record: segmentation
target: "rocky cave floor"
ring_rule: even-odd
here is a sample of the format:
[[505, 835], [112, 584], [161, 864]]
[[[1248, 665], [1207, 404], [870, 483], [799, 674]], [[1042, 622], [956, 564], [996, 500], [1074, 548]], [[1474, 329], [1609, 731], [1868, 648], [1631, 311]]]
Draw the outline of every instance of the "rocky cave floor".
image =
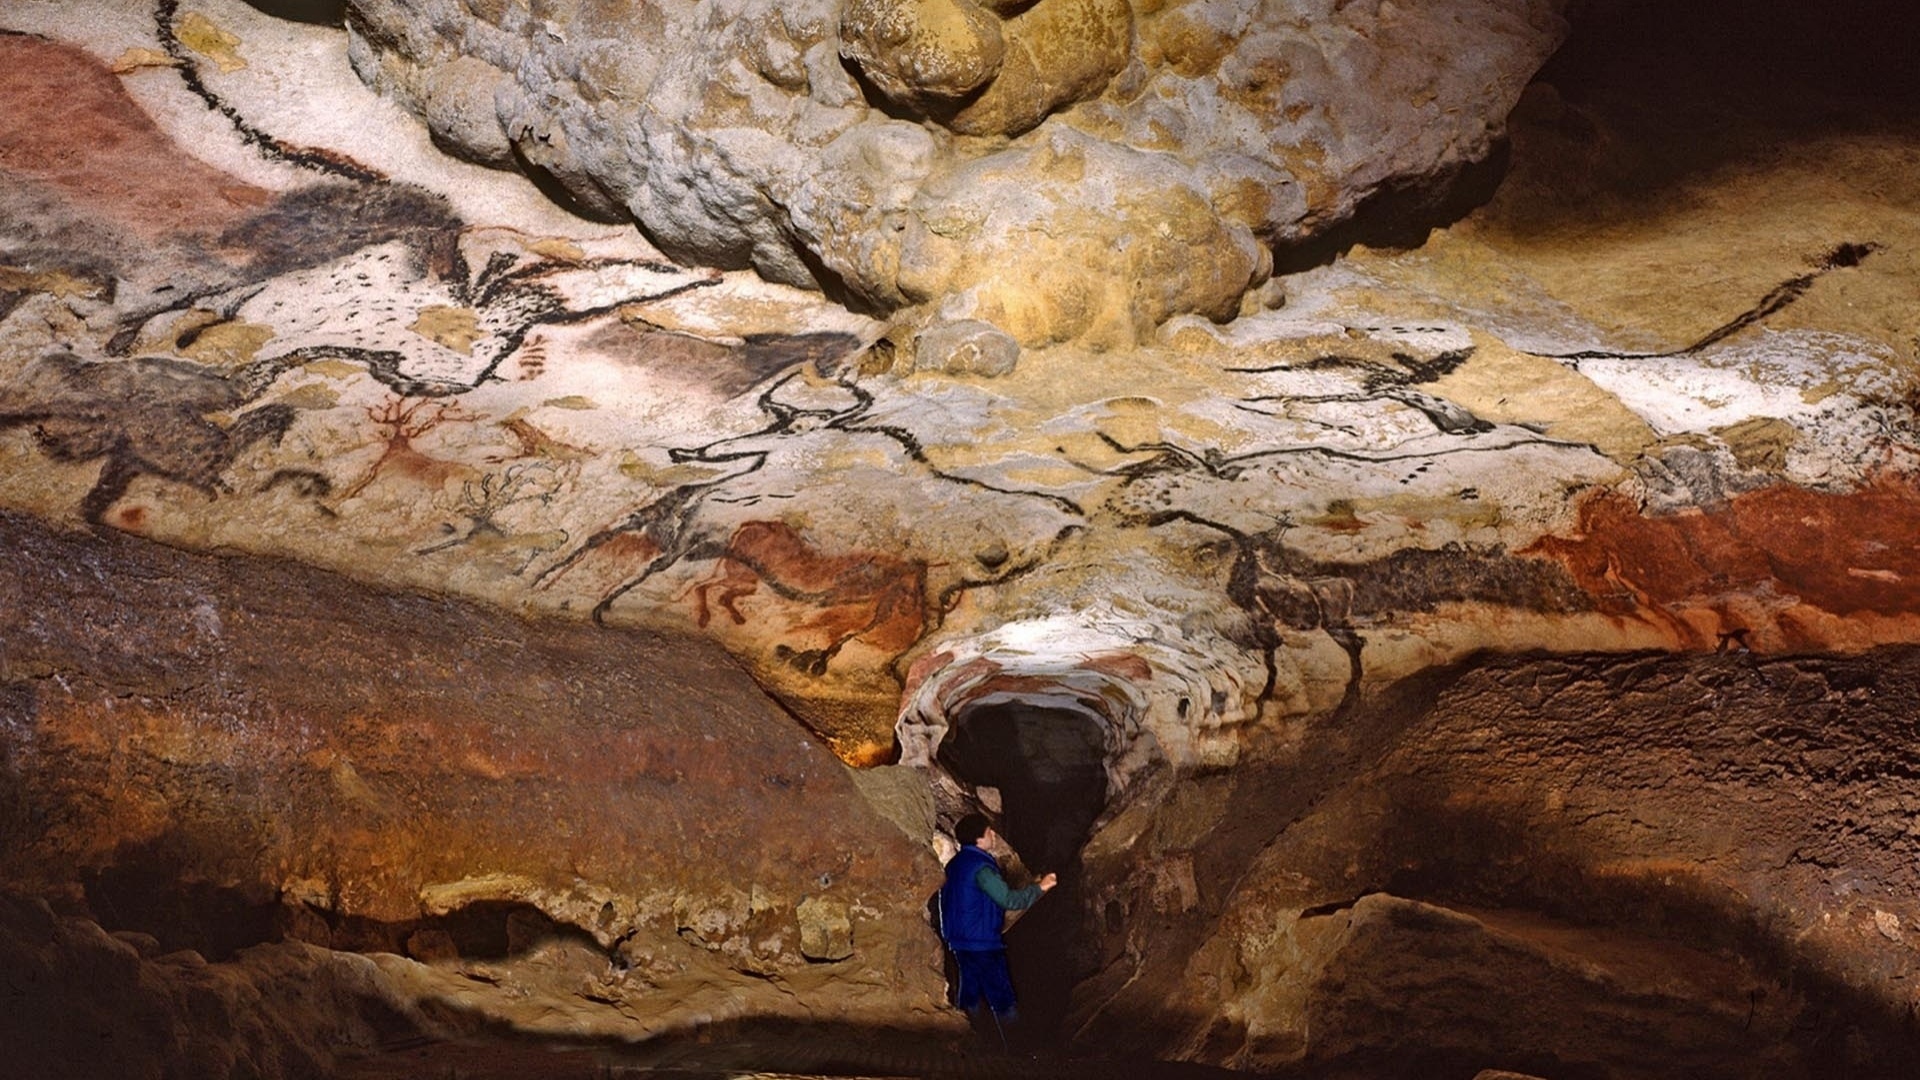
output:
[[[36, 1076], [1223, 1075], [1342, 1077], [1908, 1077], [1920, 1055], [1920, 483], [1920, 99], [1887, 34], [1838, 18], [1833, 40], [1716, 3], [1664, 20], [1651, 4], [1594, 5], [1513, 110], [1499, 158], [1436, 197], [1382, 197], [1316, 244], [1277, 252], [1278, 275], [1231, 321], [1176, 317], [1138, 345], [1028, 349], [1011, 370], [916, 371], [885, 322], [810, 292], [670, 261], [632, 229], [574, 217], [526, 179], [447, 157], [412, 118], [355, 80], [344, 30], [272, 17], [237, 0], [12, 0], [0, 12], [0, 960], [0, 1052]], [[998, 806], [1026, 860], [1067, 880], [1012, 936], [1040, 1059], [981, 1054], [950, 1008], [922, 906], [939, 873], [933, 827], [966, 799]]]

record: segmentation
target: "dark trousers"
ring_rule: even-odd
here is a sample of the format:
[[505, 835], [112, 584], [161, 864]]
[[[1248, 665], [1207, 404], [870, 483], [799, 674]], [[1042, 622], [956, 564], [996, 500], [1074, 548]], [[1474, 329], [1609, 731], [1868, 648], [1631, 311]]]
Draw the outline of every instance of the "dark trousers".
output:
[[1015, 1001], [1005, 950], [953, 950], [958, 973], [954, 1004], [969, 1012], [983, 1002], [998, 1016], [1006, 1017], [1014, 1013]]

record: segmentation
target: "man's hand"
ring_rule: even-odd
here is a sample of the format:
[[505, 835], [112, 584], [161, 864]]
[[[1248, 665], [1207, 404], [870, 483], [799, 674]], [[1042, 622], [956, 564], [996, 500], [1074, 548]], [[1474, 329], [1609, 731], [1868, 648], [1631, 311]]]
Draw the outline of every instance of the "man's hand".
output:
[[1043, 894], [1052, 889], [1057, 885], [1057, 875], [1050, 872], [1040, 877], [1037, 882]]

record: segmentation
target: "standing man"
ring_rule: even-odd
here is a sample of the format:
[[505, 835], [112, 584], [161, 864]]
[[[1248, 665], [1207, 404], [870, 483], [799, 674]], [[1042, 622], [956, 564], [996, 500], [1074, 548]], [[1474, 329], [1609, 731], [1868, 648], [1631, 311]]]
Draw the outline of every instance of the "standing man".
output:
[[939, 893], [941, 935], [955, 958], [957, 973], [956, 1005], [970, 1013], [984, 1001], [1005, 1039], [1005, 1024], [1016, 1020], [1015, 1001], [1002, 933], [1005, 911], [1026, 909], [1057, 884], [1056, 874], [1046, 873], [1035, 883], [1017, 891], [1010, 889], [1000, 872], [994, 852], [1005, 846], [983, 815], [974, 812], [960, 819], [953, 832], [962, 849], [946, 865], [944, 883]]

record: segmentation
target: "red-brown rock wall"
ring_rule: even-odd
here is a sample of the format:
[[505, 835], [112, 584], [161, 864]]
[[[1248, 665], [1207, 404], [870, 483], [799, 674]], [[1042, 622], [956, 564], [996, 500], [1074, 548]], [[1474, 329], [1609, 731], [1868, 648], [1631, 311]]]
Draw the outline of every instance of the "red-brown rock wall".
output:
[[[1098, 1041], [1150, 1017], [1180, 1054], [1244, 1066], [1402, 1069], [1425, 1054], [1460, 1065], [1554, 1067], [1609, 1076], [1816, 1076], [1842, 1060], [1852, 1075], [1894, 1075], [1914, 1046], [1916, 848], [1911, 824], [1920, 793], [1907, 753], [1917, 734], [1910, 704], [1920, 697], [1920, 654], [1903, 647], [1852, 658], [1717, 656], [1489, 660], [1367, 701], [1312, 735], [1303, 749], [1170, 790], [1132, 844], [1095, 840], [1109, 965], [1080, 993], [1081, 1036]], [[1179, 1029], [1185, 1002], [1211, 1002]]]
[[388, 973], [416, 999], [459, 998], [446, 979], [494, 991], [467, 1007], [507, 1012], [529, 982], [558, 997], [574, 1029], [635, 1036], [691, 1022], [763, 1015], [839, 1018], [928, 1013], [940, 990], [937, 955], [910, 882], [937, 876], [930, 854], [867, 805], [844, 766], [776, 707], [718, 647], [701, 641], [520, 620], [449, 600], [372, 591], [335, 577], [263, 559], [188, 556], [143, 541], [65, 534], [8, 514], [0, 517], [0, 686], [0, 883], [220, 961], [257, 942], [294, 937], [339, 949], [411, 953]]

